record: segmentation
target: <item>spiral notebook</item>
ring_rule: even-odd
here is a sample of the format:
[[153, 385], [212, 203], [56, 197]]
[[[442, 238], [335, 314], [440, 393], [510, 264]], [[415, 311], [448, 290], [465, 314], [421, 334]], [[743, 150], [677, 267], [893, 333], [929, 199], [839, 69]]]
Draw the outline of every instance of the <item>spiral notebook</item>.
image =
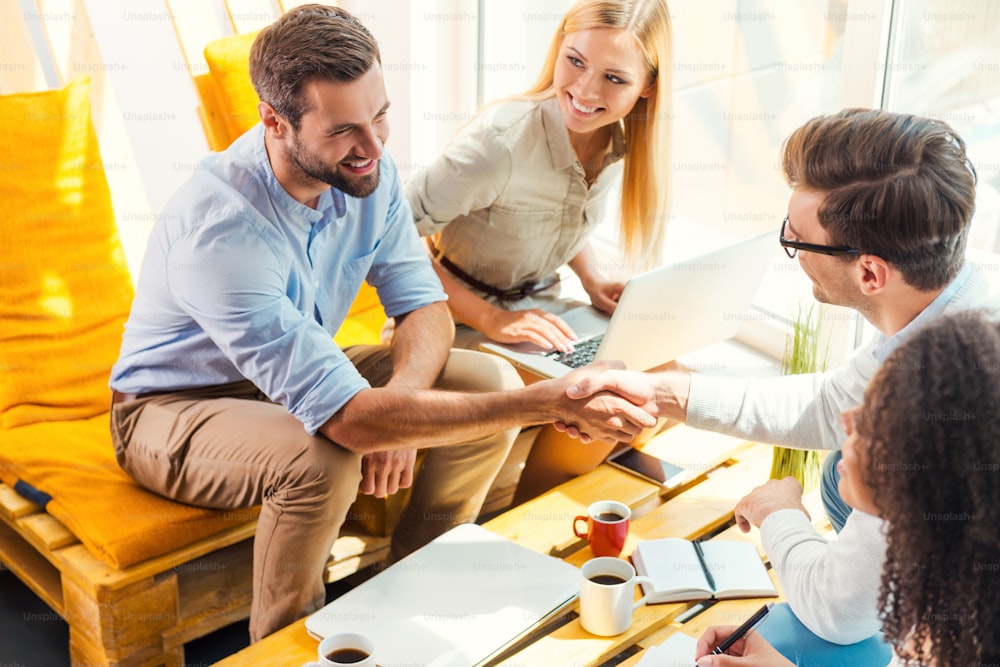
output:
[[306, 620], [306, 629], [317, 638], [343, 632], [357, 632], [370, 637], [375, 645], [378, 664], [417, 664], [432, 667], [466, 667], [484, 664], [536, 628], [559, 615], [579, 595], [579, 570], [570, 564], [518, 545], [476, 524], [461, 524], [324, 607]]

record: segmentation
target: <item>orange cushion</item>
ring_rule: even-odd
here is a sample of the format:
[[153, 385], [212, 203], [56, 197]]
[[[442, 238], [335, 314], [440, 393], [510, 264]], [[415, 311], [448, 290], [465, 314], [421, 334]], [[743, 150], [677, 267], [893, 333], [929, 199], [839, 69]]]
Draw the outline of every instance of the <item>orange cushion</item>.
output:
[[4, 122], [4, 144], [11, 148], [0, 153], [0, 200], [5, 208], [0, 220], [0, 370], [0, 427], [7, 428], [43, 421], [86, 418], [106, 411], [109, 403], [108, 376], [120, 348], [121, 336], [132, 298], [132, 285], [114, 218], [102, 162], [90, 116], [88, 79], [79, 80], [59, 90], [0, 96], [0, 117]]
[[258, 509], [231, 512], [198, 508], [168, 500], [142, 488], [120, 468], [115, 458], [110, 435], [108, 413], [72, 422], [51, 422], [0, 430], [0, 480], [12, 487], [20, 480], [52, 497], [45, 510], [64, 524], [95, 556], [115, 567], [126, 567], [146, 559], [159, 556], [255, 518]]

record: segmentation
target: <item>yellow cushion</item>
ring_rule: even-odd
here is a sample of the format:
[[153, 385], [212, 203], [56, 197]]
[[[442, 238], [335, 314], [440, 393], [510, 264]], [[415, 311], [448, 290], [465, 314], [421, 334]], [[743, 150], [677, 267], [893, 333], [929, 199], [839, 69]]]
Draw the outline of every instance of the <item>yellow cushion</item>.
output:
[[386, 315], [378, 299], [376, 290], [367, 283], [363, 283], [344, 321], [334, 337], [334, 341], [341, 347], [366, 344], [373, 345], [380, 343], [380, 332], [386, 320]]
[[258, 509], [227, 512], [193, 507], [165, 499], [142, 488], [119, 467], [113, 452], [107, 413], [86, 420], [41, 423], [8, 430], [0, 429], [0, 480], [13, 487], [19, 480], [52, 497], [45, 510], [60, 521], [96, 556], [110, 565], [121, 568], [164, 554], [256, 518]]
[[257, 108], [259, 99], [249, 78], [249, 53], [257, 32], [229, 36], [212, 41], [204, 48], [204, 55], [212, 78], [215, 83], [222, 108], [213, 111], [217, 112], [228, 131], [230, 143], [256, 124], [260, 120]]
[[109, 403], [108, 376], [120, 348], [121, 336], [132, 298], [132, 287], [122, 247], [119, 241], [103, 167], [90, 117], [89, 80], [83, 79], [55, 91], [0, 96], [0, 116], [4, 123], [4, 150], [0, 151], [0, 200], [5, 208], [0, 219], [0, 384], [0, 427], [7, 428], [41, 421], [86, 418], [106, 411]]

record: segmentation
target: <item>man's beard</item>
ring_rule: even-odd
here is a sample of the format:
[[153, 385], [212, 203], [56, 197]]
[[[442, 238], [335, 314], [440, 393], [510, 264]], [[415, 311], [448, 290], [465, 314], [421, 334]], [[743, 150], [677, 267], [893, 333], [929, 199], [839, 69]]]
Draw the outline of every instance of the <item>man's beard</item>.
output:
[[304, 174], [313, 179], [327, 184], [339, 190], [352, 197], [363, 198], [372, 194], [378, 188], [380, 170], [378, 160], [372, 173], [362, 176], [353, 176], [340, 172], [338, 167], [332, 168], [318, 159], [312, 154], [306, 152], [296, 138], [291, 145], [288, 155], [289, 161]]

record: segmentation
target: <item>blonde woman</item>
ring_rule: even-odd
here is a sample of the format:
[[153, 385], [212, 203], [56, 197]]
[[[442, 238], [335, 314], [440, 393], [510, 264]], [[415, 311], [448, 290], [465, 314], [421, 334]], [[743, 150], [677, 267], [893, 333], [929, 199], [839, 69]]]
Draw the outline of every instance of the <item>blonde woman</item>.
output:
[[[609, 207], [619, 209], [622, 252], [630, 270], [656, 265], [665, 232], [666, 208], [669, 197], [669, 101], [671, 85], [671, 28], [666, 0], [580, 0], [568, 12], [558, 28], [538, 80], [526, 93], [490, 104], [452, 140], [440, 157], [413, 177], [405, 189], [419, 230], [426, 237], [457, 325], [455, 346], [476, 349], [484, 338], [507, 343], [529, 342], [550, 350], [570, 351], [576, 335], [557, 314], [579, 303], [561, 297], [557, 269], [566, 263], [577, 275], [593, 306], [609, 314], [614, 310], [624, 284], [599, 265], [588, 238]], [[611, 195], [620, 186], [620, 202]]]

